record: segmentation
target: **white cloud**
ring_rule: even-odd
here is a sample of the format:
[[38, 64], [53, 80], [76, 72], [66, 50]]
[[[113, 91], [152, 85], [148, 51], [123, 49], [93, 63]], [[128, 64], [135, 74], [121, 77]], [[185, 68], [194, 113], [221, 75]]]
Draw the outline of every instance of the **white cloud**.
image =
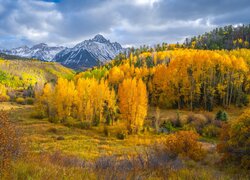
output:
[[126, 0], [122, 1], [118, 0], [88, 0], [80, 1], [64, 0], [59, 3], [47, 2], [40, 0], [0, 0], [0, 47], [11, 47], [21, 45], [24, 43], [29, 43], [28, 45], [41, 42], [52, 44], [60, 44], [72, 46], [77, 43], [85, 39], [89, 39], [99, 32], [103, 34], [112, 41], [116, 41], [126, 46], [148, 44], [152, 45], [156, 43], [181, 41], [187, 37], [203, 33], [210, 30], [215, 27], [228, 24], [242, 24], [250, 21], [248, 14], [250, 7], [249, 0], [238, 0], [237, 2], [225, 0], [212, 0], [208, 1], [202, 0], [195, 0], [191, 1], [181, 0]]
[[160, 0], [133, 0], [135, 1], [131, 1], [138, 5], [146, 5], [151, 7], [156, 3], [160, 2]]

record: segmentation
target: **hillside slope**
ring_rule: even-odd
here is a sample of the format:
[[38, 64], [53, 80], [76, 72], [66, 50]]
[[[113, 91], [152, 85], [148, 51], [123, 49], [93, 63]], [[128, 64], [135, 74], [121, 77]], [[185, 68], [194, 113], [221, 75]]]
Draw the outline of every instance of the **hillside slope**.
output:
[[16, 89], [24, 89], [31, 85], [32, 86], [36, 85], [34, 84], [39, 84], [43, 85], [45, 83], [49, 81], [54, 81], [59, 77], [70, 78], [74, 75], [74, 71], [63, 66], [57, 63], [48, 62], [44, 62], [36, 60], [8, 60], [0, 59], [0, 84], [4, 84], [7, 88]]

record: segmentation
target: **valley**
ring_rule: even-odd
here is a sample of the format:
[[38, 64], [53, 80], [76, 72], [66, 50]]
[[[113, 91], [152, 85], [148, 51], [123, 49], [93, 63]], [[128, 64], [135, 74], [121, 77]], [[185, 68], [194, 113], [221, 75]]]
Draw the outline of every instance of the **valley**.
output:
[[[139, 48], [124, 49], [120, 44], [111, 42], [100, 35], [78, 44], [72, 48], [64, 48], [52, 58], [48, 56], [51, 62], [37, 60], [32, 56], [19, 59], [17, 55], [3, 55], [0, 60], [0, 179], [153, 179], [249, 179], [250, 158], [249, 153], [250, 112], [249, 107], [250, 83], [250, 53], [248, 40], [250, 26], [241, 26], [237, 27], [227, 26], [204, 34], [198, 38], [194, 37], [181, 44], [172, 44], [162, 43], [152, 47], [144, 45]], [[44, 55], [50, 54], [50, 49], [45, 43], [31, 48], [25, 47], [30, 54], [32, 49], [43, 49]], [[234, 39], [227, 39], [230, 35]]]

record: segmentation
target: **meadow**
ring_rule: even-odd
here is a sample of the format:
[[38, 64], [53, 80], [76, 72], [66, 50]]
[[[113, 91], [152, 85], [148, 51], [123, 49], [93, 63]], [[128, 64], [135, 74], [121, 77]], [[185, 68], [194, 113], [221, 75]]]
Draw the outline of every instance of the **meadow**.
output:
[[[12, 172], [7, 176], [11, 179], [108, 179], [112, 178], [127, 179], [134, 179], [138, 178], [147, 179], [162, 179], [162, 176], [171, 179], [248, 179], [247, 171], [239, 169], [235, 166], [222, 167], [219, 160], [221, 155], [217, 153], [216, 148], [218, 139], [201, 137], [199, 140], [206, 151], [206, 155], [201, 161], [195, 161], [189, 158], [181, 157], [170, 159], [166, 159], [165, 155], [156, 146], [156, 142], [168, 134], [157, 134], [151, 129], [135, 135], [131, 135], [122, 140], [117, 138], [117, 132], [123, 127], [123, 123], [116, 122], [118, 125], [110, 127], [108, 135], [104, 133], [103, 128], [97, 127], [93, 127], [90, 129], [82, 129], [68, 126], [58, 123], [57, 124], [49, 122], [47, 118], [41, 119], [33, 118], [35, 110], [34, 105], [22, 105], [8, 102], [0, 104], [0, 108], [8, 111], [10, 120], [18, 130], [19, 138], [21, 145], [22, 152], [18, 159], [13, 160]], [[160, 118], [162, 122], [176, 115], [177, 110], [166, 110], [162, 109], [160, 112]], [[242, 109], [232, 108], [227, 111], [231, 121], [245, 110]], [[151, 124], [151, 120], [155, 115], [155, 107], [149, 108], [148, 116], [145, 121], [145, 124]], [[183, 116], [188, 116], [191, 112], [187, 110], [182, 110], [178, 112]], [[216, 110], [209, 113], [214, 117]], [[191, 113], [198, 114], [205, 112], [197, 111]], [[160, 161], [157, 164], [153, 159]], [[158, 158], [163, 158], [163, 161]]]

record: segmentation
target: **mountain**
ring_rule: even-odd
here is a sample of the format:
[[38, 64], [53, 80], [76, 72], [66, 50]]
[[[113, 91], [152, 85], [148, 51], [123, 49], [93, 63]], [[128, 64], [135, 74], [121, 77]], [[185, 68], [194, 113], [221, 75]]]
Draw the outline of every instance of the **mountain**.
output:
[[34, 46], [30, 48], [28, 46], [24, 46], [7, 50], [0, 50], [0, 53], [5, 53], [3, 54], [18, 56], [28, 58], [33, 58], [45, 61], [52, 61], [55, 55], [64, 49], [66, 48], [62, 46], [57, 46], [51, 47], [44, 43], [41, 43]]
[[119, 43], [115, 42], [111, 42], [103, 37], [102, 35], [98, 34], [92, 39], [86, 40], [78, 44], [72, 48], [67, 48], [58, 53], [54, 58], [53, 61], [59, 62], [64, 65], [71, 68], [77, 69], [85, 67], [90, 67], [98, 65], [98, 64], [107, 62], [109, 60], [113, 59], [117, 55], [120, 53], [125, 52], [125, 51]]
[[27, 58], [13, 55], [5, 54], [0, 52], [0, 59], [11, 60], [32, 60], [32, 58]]
[[126, 51], [119, 43], [115, 42], [111, 42], [103, 37], [102, 35], [98, 34], [92, 39], [86, 40], [76, 45], [72, 48], [67, 48], [60, 46], [51, 47], [46, 44], [42, 43], [35, 45], [30, 48], [28, 46], [24, 46], [7, 50], [0, 50], [0, 52], [4, 57], [4, 54], [13, 56], [17, 57], [28, 58], [32, 58], [41, 60], [46, 61], [55, 61], [60, 63], [65, 66], [75, 69], [78, 69], [92, 67], [107, 62], [107, 61], [115, 58], [118, 54]]

